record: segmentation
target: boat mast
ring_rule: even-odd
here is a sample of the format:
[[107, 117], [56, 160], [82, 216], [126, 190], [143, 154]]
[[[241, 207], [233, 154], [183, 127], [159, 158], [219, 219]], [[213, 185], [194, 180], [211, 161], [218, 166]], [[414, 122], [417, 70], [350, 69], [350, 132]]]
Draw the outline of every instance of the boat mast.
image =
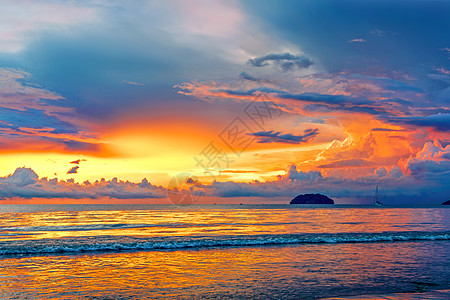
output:
[[377, 184], [374, 198], [374, 203], [375, 205], [378, 201], [378, 186]]

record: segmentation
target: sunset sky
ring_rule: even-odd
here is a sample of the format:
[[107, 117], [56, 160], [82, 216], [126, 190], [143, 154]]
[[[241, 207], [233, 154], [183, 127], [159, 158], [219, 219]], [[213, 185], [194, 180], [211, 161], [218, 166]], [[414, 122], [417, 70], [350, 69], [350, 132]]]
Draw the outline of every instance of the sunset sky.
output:
[[323, 193], [343, 203], [370, 203], [377, 184], [387, 204], [438, 204], [449, 199], [450, 171], [450, 1], [415, 1], [250, 1], [11, 1], [0, 2], [0, 199], [91, 199], [150, 199], [164, 203], [173, 178], [188, 178], [186, 186], [224, 203], [236, 198], [242, 201], [281, 199], [288, 201], [295, 195], [312, 192]]

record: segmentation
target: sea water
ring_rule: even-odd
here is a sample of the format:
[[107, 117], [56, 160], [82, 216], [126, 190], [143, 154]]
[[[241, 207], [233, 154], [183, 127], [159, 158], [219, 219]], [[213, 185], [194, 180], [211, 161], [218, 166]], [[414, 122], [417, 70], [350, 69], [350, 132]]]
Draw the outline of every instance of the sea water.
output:
[[1, 205], [0, 210], [0, 297], [8, 299], [65, 299], [82, 298], [99, 299], [176, 298], [186, 299], [225, 298], [254, 299], [298, 299], [331, 298], [381, 294], [406, 293], [439, 293], [449, 298], [445, 290], [450, 289], [450, 209], [443, 207], [382, 207], [275, 205], [212, 205], [194, 206], [150, 205]]

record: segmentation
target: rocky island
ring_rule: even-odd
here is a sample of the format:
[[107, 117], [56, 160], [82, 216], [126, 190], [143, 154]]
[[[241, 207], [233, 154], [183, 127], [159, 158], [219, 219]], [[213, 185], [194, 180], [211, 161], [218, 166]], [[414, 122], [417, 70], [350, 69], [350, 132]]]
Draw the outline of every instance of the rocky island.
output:
[[450, 200], [448, 200], [444, 202], [443, 201], [442, 205], [450, 205]]
[[324, 195], [315, 193], [317, 194], [304, 194], [296, 196], [295, 198], [291, 200], [290, 204], [334, 204], [334, 200]]

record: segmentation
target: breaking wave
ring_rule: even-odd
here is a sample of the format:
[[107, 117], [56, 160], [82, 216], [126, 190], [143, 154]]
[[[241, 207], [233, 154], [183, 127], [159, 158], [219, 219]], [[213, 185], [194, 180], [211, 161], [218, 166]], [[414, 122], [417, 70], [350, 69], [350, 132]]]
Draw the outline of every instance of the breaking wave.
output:
[[66, 253], [124, 251], [159, 250], [204, 248], [213, 247], [229, 247], [275, 245], [292, 244], [337, 243], [360, 243], [385, 242], [450, 240], [450, 231], [436, 232], [416, 232], [392, 232], [370, 233], [316, 233], [294, 234], [259, 235], [212, 236], [180, 237], [143, 237], [121, 236], [98, 236], [52, 239], [17, 240], [0, 242], [0, 255], [42, 254], [57, 253]]

